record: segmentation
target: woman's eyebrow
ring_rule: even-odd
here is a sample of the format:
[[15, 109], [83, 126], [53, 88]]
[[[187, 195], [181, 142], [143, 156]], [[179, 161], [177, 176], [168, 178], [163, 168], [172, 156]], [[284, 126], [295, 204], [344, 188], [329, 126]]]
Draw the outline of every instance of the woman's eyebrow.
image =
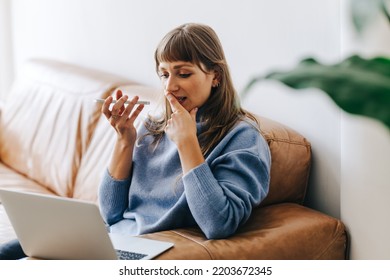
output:
[[[185, 67], [189, 67], [191, 68], [195, 67], [191, 64], [187, 63], [182, 63], [184, 64], [180, 64], [173, 66], [173, 69], [177, 70], [178, 69]], [[160, 65], [159, 70], [166, 70], [166, 68], [161, 66]]]
[[180, 64], [176, 65], [172, 68], [177, 69], [184, 67], [191, 67], [192, 69], [193, 65], [191, 64], [185, 63], [187, 64]]

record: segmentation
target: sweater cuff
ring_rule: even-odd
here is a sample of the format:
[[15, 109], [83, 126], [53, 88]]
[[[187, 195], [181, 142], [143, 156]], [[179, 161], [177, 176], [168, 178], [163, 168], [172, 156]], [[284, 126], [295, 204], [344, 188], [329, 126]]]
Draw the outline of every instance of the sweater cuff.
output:
[[[207, 162], [205, 162], [200, 165], [196, 167], [189, 172], [183, 177], [183, 181], [188, 199], [192, 200], [192, 198], [196, 198], [195, 201], [199, 201], [198, 199], [202, 200], [206, 199], [210, 201], [214, 201], [217, 205], [219, 200], [216, 200], [216, 197], [220, 197], [221, 193], [221, 189], [219, 188], [216, 189], [215, 186], [218, 185], [215, 179], [210, 181], [211, 178], [215, 178]], [[204, 180], [199, 178], [208, 178], [210, 179]]]
[[107, 168], [106, 170], [103, 177], [103, 178], [100, 190], [100, 196], [108, 198], [110, 201], [110, 203], [113, 203], [121, 201], [123, 203], [124, 198], [128, 199], [127, 198], [127, 197], [129, 190], [131, 179], [131, 178], [120, 180], [113, 178], [109, 172]]

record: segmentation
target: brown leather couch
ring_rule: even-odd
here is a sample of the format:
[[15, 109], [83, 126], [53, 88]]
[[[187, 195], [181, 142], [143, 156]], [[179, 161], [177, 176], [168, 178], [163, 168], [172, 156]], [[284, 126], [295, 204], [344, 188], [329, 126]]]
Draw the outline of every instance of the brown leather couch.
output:
[[[153, 113], [162, 96], [159, 90], [141, 85], [121, 77], [58, 62], [41, 60], [32, 60], [27, 63], [19, 73], [7, 100], [0, 110], [0, 188], [5, 188], [56, 195], [97, 202], [97, 189], [102, 174], [108, 163], [115, 138], [114, 132], [100, 112], [100, 105], [93, 103], [95, 98], [106, 98], [119, 86], [131, 95], [138, 94], [143, 99], [152, 101], [152, 105], [146, 108]], [[345, 259], [347, 255], [347, 235], [343, 223], [336, 219], [302, 205], [304, 200], [310, 172], [311, 154], [310, 143], [301, 135], [288, 127], [259, 116], [262, 132], [270, 146], [272, 157], [271, 182], [269, 195], [253, 212], [249, 221], [233, 236], [227, 239], [207, 240], [198, 228], [183, 228], [143, 235], [147, 238], [170, 241], [176, 245], [161, 255], [157, 259], [334, 259]]]

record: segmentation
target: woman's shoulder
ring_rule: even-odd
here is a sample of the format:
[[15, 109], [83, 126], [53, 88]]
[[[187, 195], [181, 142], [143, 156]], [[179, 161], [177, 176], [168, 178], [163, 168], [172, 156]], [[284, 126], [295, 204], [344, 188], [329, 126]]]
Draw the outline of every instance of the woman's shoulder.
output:
[[242, 119], [238, 120], [231, 130], [230, 133], [239, 134], [245, 134], [263, 137], [261, 135], [260, 128], [258, 123], [252, 119], [248, 117], [243, 117]]
[[241, 146], [255, 146], [267, 148], [268, 145], [260, 130], [259, 125], [257, 122], [248, 117], [244, 117], [236, 123], [236, 125], [228, 132], [224, 139], [229, 142], [230, 145], [237, 146], [237, 148]]
[[255, 159], [268, 164], [270, 161], [270, 150], [267, 142], [261, 133], [257, 123], [250, 119], [245, 118], [237, 122], [235, 125], [215, 147], [210, 156], [221, 159], [226, 158], [237, 160], [248, 160], [252, 161]]

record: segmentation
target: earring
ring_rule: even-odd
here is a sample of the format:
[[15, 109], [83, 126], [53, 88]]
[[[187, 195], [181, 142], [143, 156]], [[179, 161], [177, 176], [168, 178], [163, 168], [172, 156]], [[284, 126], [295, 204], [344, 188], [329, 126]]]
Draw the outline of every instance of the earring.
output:
[[219, 87], [220, 83], [219, 81], [216, 83], [214, 83], [213, 87]]

